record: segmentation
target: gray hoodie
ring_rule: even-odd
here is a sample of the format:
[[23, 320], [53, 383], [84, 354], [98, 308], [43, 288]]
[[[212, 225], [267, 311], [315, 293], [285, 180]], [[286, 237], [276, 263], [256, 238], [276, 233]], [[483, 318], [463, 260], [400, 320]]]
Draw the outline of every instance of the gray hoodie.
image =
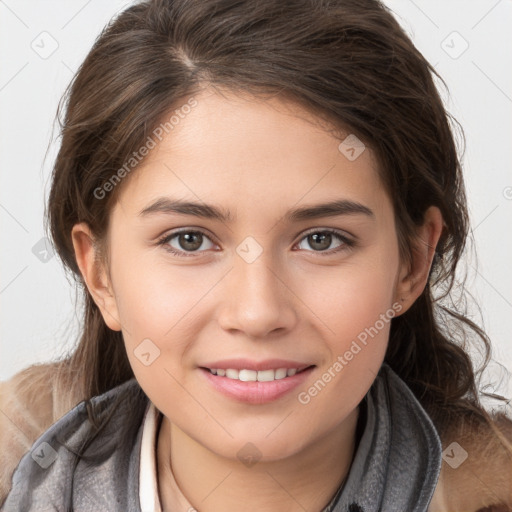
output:
[[[139, 497], [139, 469], [143, 419], [150, 402], [134, 378], [91, 400], [100, 421], [110, 416], [104, 427], [95, 437], [88, 419], [85, 401], [79, 404], [54, 424], [36, 440], [30, 451], [24, 455], [13, 474], [12, 488], [1, 509], [2, 512], [58, 511], [65, 512], [141, 512]], [[441, 464], [441, 442], [430, 418], [404, 382], [384, 362], [377, 377], [360, 405], [359, 440], [345, 485], [340, 487], [324, 512], [426, 512], [438, 480]], [[76, 464], [76, 454], [80, 452], [86, 455]], [[71, 500], [74, 508], [66, 508]]]

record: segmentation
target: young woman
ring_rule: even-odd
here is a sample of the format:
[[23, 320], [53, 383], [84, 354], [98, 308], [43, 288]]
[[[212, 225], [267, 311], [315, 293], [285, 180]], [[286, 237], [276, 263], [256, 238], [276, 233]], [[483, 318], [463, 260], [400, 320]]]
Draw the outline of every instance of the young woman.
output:
[[[49, 201], [48, 220], [56, 250], [85, 294], [84, 328], [77, 348], [67, 360], [27, 369], [4, 386], [2, 409], [16, 427], [5, 422], [2, 456], [3, 510], [148, 511], [446, 511], [509, 510], [512, 505], [512, 421], [504, 414], [491, 415], [482, 407], [473, 364], [462, 343], [473, 335], [489, 353], [489, 342], [483, 330], [446, 304], [469, 229], [461, 170], [448, 117], [431, 77], [435, 73], [384, 6], [375, 0], [296, 1], [152, 0], [128, 8], [103, 31], [70, 86]], [[7, 450], [7, 434], [16, 428], [25, 436]]]

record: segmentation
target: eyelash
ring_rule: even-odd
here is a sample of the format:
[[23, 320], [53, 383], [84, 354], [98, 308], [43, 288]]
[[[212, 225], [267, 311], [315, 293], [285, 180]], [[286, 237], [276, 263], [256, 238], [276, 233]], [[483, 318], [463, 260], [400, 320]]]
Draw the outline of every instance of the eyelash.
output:
[[[316, 228], [305, 233], [299, 241], [298, 243], [302, 242], [309, 235], [318, 233], [325, 234], [331, 234], [344, 244], [336, 248], [326, 251], [308, 251], [315, 253], [320, 256], [329, 256], [342, 251], [348, 251], [356, 246], [356, 242], [350, 239], [337, 230], [331, 229], [326, 229], [320, 230]], [[204, 251], [194, 251], [190, 252], [184, 251], [179, 251], [168, 245], [168, 242], [177, 236], [183, 233], [199, 233], [205, 236], [213, 242], [210, 236], [203, 231], [198, 229], [194, 230], [184, 229], [179, 231], [164, 235], [157, 242], [157, 246], [163, 246], [164, 250], [178, 257], [193, 257], [197, 254]]]

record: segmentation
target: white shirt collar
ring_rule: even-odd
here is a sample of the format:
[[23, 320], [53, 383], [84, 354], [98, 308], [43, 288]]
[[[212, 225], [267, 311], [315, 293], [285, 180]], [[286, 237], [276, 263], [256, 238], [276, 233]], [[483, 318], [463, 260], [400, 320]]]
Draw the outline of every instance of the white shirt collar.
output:
[[157, 467], [156, 462], [156, 437], [159, 412], [151, 401], [150, 401], [144, 417], [140, 459], [139, 488], [140, 505], [142, 512], [162, 512], [158, 491]]

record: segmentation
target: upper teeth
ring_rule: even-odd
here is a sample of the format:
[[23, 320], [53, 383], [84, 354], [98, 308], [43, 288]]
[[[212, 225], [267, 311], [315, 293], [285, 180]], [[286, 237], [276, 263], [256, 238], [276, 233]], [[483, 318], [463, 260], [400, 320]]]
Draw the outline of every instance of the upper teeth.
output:
[[297, 373], [298, 369], [294, 368], [287, 369], [285, 368], [281, 368], [274, 370], [274, 369], [259, 371], [244, 369], [240, 370], [232, 369], [210, 369], [210, 373], [220, 376], [224, 376], [230, 379], [245, 381], [254, 381], [265, 382], [282, 379], [288, 376], [292, 376]]

